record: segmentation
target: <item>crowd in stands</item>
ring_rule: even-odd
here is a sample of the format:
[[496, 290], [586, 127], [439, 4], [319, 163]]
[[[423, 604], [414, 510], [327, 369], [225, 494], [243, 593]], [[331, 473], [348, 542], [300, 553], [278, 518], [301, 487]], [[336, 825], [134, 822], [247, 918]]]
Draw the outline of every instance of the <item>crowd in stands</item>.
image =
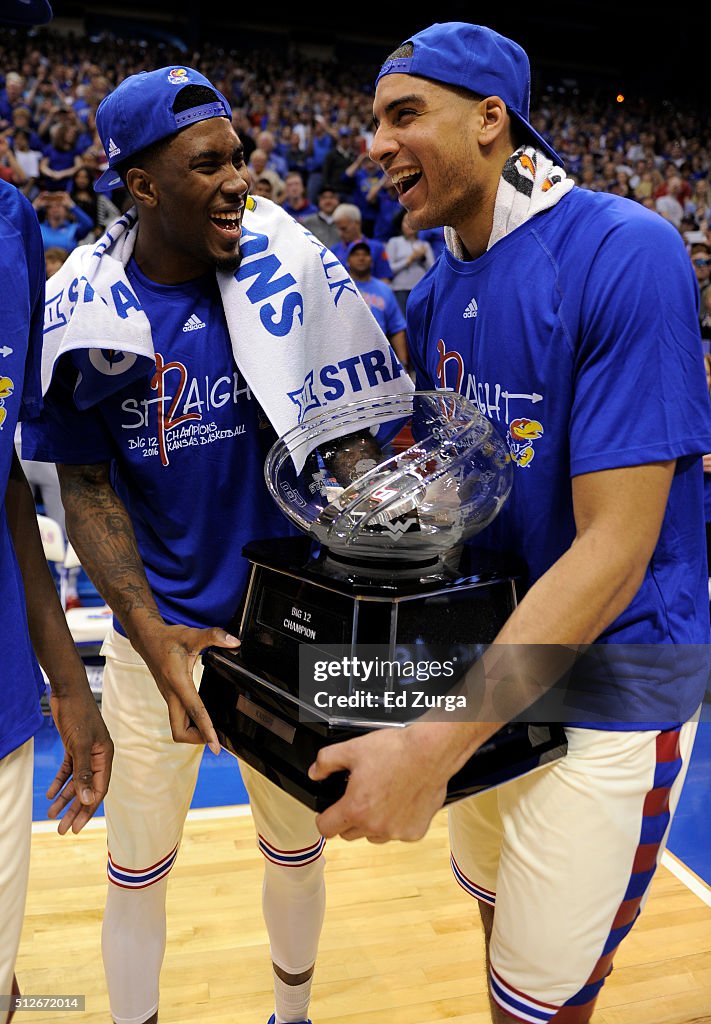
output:
[[[123, 189], [106, 196], [93, 193], [92, 182], [108, 165], [94, 126], [98, 102], [127, 75], [161, 66], [187, 64], [203, 71], [227, 96], [234, 108], [233, 123], [243, 142], [255, 194], [268, 196], [301, 221], [347, 264], [353, 242], [368, 240], [373, 278], [383, 281], [395, 292], [401, 310], [409, 291], [443, 249], [442, 231], [414, 232], [408, 226], [393, 186], [368, 156], [372, 132], [372, 85], [377, 68], [307, 59], [295, 53], [287, 58], [250, 49], [227, 51], [208, 45], [189, 56], [176, 49], [111, 37], [83, 38], [43, 32], [31, 35], [7, 32], [0, 44], [0, 176], [13, 183], [32, 200], [39, 217], [46, 246], [55, 262], [79, 244], [93, 240], [129, 203]], [[616, 103], [612, 96], [543, 90], [532, 102], [533, 124], [564, 157], [566, 170], [582, 188], [615, 193], [648, 207], [670, 221], [683, 236], [699, 282], [701, 327], [708, 347], [711, 343], [711, 120], [690, 104]]]

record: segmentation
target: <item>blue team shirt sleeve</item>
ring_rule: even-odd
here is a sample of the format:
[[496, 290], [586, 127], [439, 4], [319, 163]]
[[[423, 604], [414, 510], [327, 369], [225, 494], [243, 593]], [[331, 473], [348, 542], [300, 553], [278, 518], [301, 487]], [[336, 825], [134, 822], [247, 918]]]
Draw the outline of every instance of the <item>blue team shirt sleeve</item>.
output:
[[636, 218], [618, 222], [606, 236], [580, 287], [582, 294], [578, 339], [573, 364], [574, 381], [570, 428], [571, 475], [618, 467], [673, 459], [711, 451], [711, 407], [705, 376], [697, 311], [696, 283], [686, 250], [678, 233], [663, 218]]
[[[15, 396], [19, 399], [17, 418], [22, 421], [38, 414], [42, 403], [41, 380], [42, 332], [43, 324], [45, 268], [44, 249], [40, 228], [35, 212], [27, 198], [13, 186], [3, 182], [0, 194], [0, 231], [4, 260], [3, 274], [0, 279], [0, 301], [3, 312], [3, 336], [0, 345], [3, 349], [3, 375], [9, 374], [13, 379]], [[19, 386], [17, 361], [21, 358], [25, 359], [21, 371], [23, 386]]]
[[24, 424], [22, 430], [22, 457], [29, 460], [80, 465], [87, 465], [110, 461], [112, 457], [112, 446], [101, 417], [96, 408], [80, 411], [76, 407], [73, 398], [73, 384], [77, 373], [66, 356], [57, 371], [45, 399], [43, 410], [39, 417]]

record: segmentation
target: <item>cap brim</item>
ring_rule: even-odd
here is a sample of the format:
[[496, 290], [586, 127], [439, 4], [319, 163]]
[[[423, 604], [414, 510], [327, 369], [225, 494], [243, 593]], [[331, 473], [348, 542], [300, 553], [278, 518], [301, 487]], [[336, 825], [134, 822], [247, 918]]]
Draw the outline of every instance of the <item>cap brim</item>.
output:
[[557, 166], [564, 168], [564, 160], [556, 151], [524, 118], [511, 108], [507, 107], [510, 116], [526, 131], [527, 135], [531, 137], [537, 148], [542, 150]]
[[0, 13], [0, 24], [12, 26], [24, 26], [45, 25], [53, 19], [53, 10], [48, 0], [4, 0]]
[[97, 180], [93, 186], [95, 192], [110, 192], [117, 188], [123, 187], [123, 183], [117, 172], [113, 169], [109, 168]]

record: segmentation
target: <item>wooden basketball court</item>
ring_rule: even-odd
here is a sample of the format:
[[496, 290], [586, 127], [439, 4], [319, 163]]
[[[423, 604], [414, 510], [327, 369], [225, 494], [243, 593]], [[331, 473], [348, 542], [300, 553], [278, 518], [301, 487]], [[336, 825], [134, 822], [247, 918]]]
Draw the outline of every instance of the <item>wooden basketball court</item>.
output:
[[[417, 844], [394, 843], [383, 846], [331, 840], [326, 848], [328, 904], [310, 1012], [316, 1024], [429, 1024], [448, 1020], [457, 1024], [491, 1024], [482, 965], [483, 945], [476, 904], [456, 885], [450, 873], [445, 812], [441, 811], [427, 837]], [[268, 944], [260, 908], [262, 859], [257, 851], [247, 806], [191, 812], [169, 890], [168, 948], [161, 978], [161, 1024], [265, 1024], [273, 1008]], [[106, 839], [102, 818], [77, 837], [57, 837], [52, 824], [35, 825], [27, 912], [16, 971], [24, 994], [85, 994], [87, 1011], [17, 1014], [15, 1024], [107, 1024], [110, 1019], [100, 951], [101, 918], [106, 882]], [[616, 968], [601, 994], [593, 1024], [711, 1024], [711, 891], [692, 877], [693, 892], [663, 865], [656, 874], [647, 907], [617, 956]]]

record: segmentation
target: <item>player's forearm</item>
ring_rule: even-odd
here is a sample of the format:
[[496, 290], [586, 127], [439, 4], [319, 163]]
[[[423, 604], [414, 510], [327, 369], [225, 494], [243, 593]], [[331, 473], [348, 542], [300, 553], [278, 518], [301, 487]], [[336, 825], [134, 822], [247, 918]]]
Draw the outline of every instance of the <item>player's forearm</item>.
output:
[[577, 533], [574, 542], [555, 563], [536, 581], [498, 635], [486, 658], [486, 686], [483, 718], [491, 708], [510, 720], [550, 689], [571, 667], [579, 651], [592, 643], [622, 614], [638, 592], [657, 544], [675, 468], [673, 460], [586, 474], [573, 478], [573, 502]]
[[143, 566], [134, 531], [127, 510], [108, 480], [107, 466], [75, 466], [59, 465], [58, 469], [66, 518], [67, 533], [81, 564], [97, 589], [119, 620], [134, 645], [140, 649], [145, 638], [158, 627], [164, 624], [151, 591]]
[[571, 547], [534, 585], [508, 620], [478, 666], [478, 674], [472, 677], [479, 709], [478, 718], [514, 719], [542, 697], [571, 670], [577, 658], [628, 606], [642, 582], [646, 561], [620, 538], [617, 542], [603, 531], [592, 530], [579, 537]]
[[444, 723], [423, 719], [415, 728], [419, 744], [432, 748], [432, 757], [448, 769], [456, 770], [503, 725], [519, 717], [568, 674], [581, 653], [624, 611], [640, 587], [649, 556], [649, 544], [630, 542], [628, 533], [593, 528], [583, 531], [559, 560], [533, 585], [486, 652], [468, 671], [456, 690], [467, 697], [461, 720]]
[[579, 536], [571, 546], [532, 587], [497, 637], [497, 643], [585, 645], [594, 642], [600, 635], [625, 609], [638, 591], [644, 577], [649, 556], [631, 547], [626, 535], [614, 536], [603, 530], [592, 529]]
[[85, 672], [68, 628], [65, 616], [45, 557], [37, 522], [36, 509], [33, 496], [16, 455], [14, 455], [5, 500], [7, 519], [23, 581], [30, 637], [34, 651], [48, 678], [54, 694], [59, 697], [77, 687], [88, 687]]

